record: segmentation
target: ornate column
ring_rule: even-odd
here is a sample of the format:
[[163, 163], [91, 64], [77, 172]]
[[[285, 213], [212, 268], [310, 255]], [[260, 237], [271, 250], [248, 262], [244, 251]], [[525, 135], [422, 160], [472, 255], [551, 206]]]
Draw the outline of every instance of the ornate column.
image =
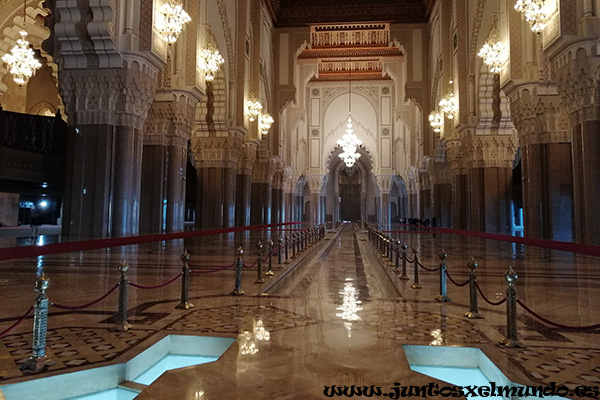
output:
[[506, 234], [510, 233], [510, 206], [512, 198], [512, 163], [516, 149], [515, 137], [512, 133], [512, 128], [508, 128], [503, 134], [485, 135], [478, 134], [480, 130], [464, 132], [462, 140], [463, 155], [467, 168], [467, 179], [469, 202], [469, 207], [467, 217], [467, 229], [485, 232]]
[[429, 175], [427, 171], [419, 171], [418, 179], [419, 183], [419, 215], [418, 217], [422, 219], [432, 217], [432, 196], [431, 181]]
[[242, 143], [242, 134], [236, 131], [224, 136], [216, 137], [212, 136], [196, 137], [192, 139], [192, 145], [194, 152], [197, 171], [197, 213], [196, 226], [203, 228], [231, 227], [235, 224], [236, 181], [236, 173], [238, 160]]
[[293, 176], [291, 167], [285, 167], [283, 170], [283, 185], [284, 207], [284, 222], [289, 222], [294, 221], [294, 216], [293, 212], [295, 207], [294, 196], [295, 182], [297, 181], [297, 177]]
[[257, 142], [251, 141], [244, 141], [242, 147], [237, 165], [236, 188], [235, 221], [235, 226], [246, 226], [250, 225], [251, 194], [252, 172], [257, 156]]
[[463, 156], [461, 142], [458, 140], [451, 140], [446, 142], [446, 151], [447, 159], [451, 165], [452, 185], [452, 191], [453, 217], [452, 226], [456, 229], [467, 229], [467, 213], [469, 208], [468, 199], [467, 172], [463, 162]]
[[556, 86], [548, 83], [540, 84], [535, 83], [518, 86], [506, 92], [510, 96], [512, 121], [517, 129], [522, 152], [522, 169], [524, 222], [525, 236], [561, 240], [573, 240], [573, 215], [574, 211], [573, 194], [573, 162], [571, 152], [571, 133], [568, 118], [561, 109], [559, 97], [556, 90]]
[[[572, 130], [573, 192], [573, 208], [574, 212], [575, 242], [591, 244], [600, 244], [600, 208], [598, 204], [600, 192], [600, 99], [598, 95], [600, 84], [598, 73], [600, 62], [597, 52], [597, 33], [592, 40], [575, 43], [563, 49], [554, 59], [554, 65], [557, 72], [558, 92], [560, 96], [562, 105], [570, 119], [570, 126]], [[583, 23], [598, 25], [598, 18], [590, 15], [584, 16]]]
[[143, 126], [155, 92], [157, 69], [151, 66], [137, 62], [115, 69], [64, 69], [61, 73], [60, 88], [74, 133], [69, 140], [69, 157], [67, 171], [69, 179], [67, 186], [70, 190], [65, 197], [65, 215], [63, 230], [65, 234], [73, 236], [121, 236], [137, 234], [139, 230], [139, 212], [141, 177]]
[[451, 227], [453, 219], [452, 187], [452, 173], [450, 165], [448, 162], [434, 162], [432, 165], [432, 169], [430, 174], [432, 186], [433, 208], [431, 218], [435, 217], [438, 222], [438, 226], [445, 227]]
[[251, 191], [252, 193], [251, 201], [250, 220], [252, 225], [261, 224], [267, 224], [271, 223], [272, 193], [273, 175], [276, 169], [276, 158], [268, 157], [265, 150], [259, 148], [258, 156], [253, 170]]
[[284, 212], [283, 207], [283, 171], [281, 162], [277, 157], [276, 162], [275, 173], [273, 177], [272, 186], [272, 200], [271, 219], [271, 223], [278, 223], [283, 222], [283, 216]]
[[314, 224], [318, 224], [322, 222], [321, 217], [321, 201], [320, 196], [325, 176], [323, 175], [307, 175], [307, 179], [310, 191], [310, 210], [305, 210], [309, 222]]
[[[143, 215], [150, 217], [140, 221], [140, 228], [142, 232], [162, 232], [164, 227], [167, 232], [183, 231], [184, 227], [185, 199], [185, 188], [188, 142], [195, 110], [196, 100], [192, 97], [180, 94], [176, 99], [168, 101], [155, 101], [152, 106], [145, 126], [144, 145], [141, 211]], [[157, 94], [161, 98], [172, 99], [176, 96], [171, 90]], [[166, 210], [162, 209], [166, 203]]]
[[392, 180], [393, 176], [389, 175], [376, 175], [376, 181], [379, 188], [381, 198], [380, 199], [380, 218], [378, 222], [379, 224], [383, 224], [386, 229], [390, 226], [391, 222], [390, 199], [390, 193], [392, 184]]

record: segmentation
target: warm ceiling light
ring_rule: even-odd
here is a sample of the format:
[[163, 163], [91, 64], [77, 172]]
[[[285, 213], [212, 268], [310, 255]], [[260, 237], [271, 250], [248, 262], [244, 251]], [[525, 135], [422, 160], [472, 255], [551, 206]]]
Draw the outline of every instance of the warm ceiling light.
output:
[[191, 21], [191, 18], [187, 12], [183, 9], [182, 5], [174, 0], [170, 0], [161, 6], [160, 12], [164, 17], [163, 26], [159, 29], [165, 41], [169, 44], [175, 43], [185, 24]]
[[254, 121], [259, 115], [262, 109], [263, 108], [261, 103], [257, 101], [249, 100], [246, 105], [246, 109], [245, 114], [248, 117], [249, 121]]
[[429, 118], [430, 124], [433, 129], [433, 131], [437, 133], [441, 132], [444, 123], [443, 120], [443, 116], [440, 112], [436, 111], [432, 111], [429, 116]]
[[263, 135], [269, 134], [268, 133], [270, 128], [274, 121], [273, 117], [271, 116], [267, 113], [261, 113], [259, 117], [259, 129]]
[[517, 11], [521, 12], [523, 17], [530, 25], [532, 31], [537, 33], [542, 31], [545, 27], [547, 21], [551, 12], [544, 0], [517, 0], [517, 1], [514, 7]]
[[440, 100], [439, 105], [444, 113], [448, 119], [453, 119], [455, 114], [458, 110], [458, 105], [454, 96], [452, 86], [453, 81], [450, 81], [450, 87], [446, 95]]
[[14, 81], [20, 86], [26, 84], [29, 78], [31, 78], [35, 73], [35, 71], [41, 67], [41, 63], [35, 58], [35, 54], [28, 41], [26, 40], [27, 32], [21, 30], [20, 32], [21, 38], [17, 40], [17, 44], [6, 54], [2, 58], [2, 60], [7, 63], [9, 71], [13, 76]]

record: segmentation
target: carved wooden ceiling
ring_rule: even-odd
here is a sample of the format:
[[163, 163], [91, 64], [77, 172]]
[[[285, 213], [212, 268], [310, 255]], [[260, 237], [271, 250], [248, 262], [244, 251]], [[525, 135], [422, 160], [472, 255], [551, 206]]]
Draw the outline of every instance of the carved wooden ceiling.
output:
[[336, 23], [382, 21], [394, 23], [421, 23], [426, 22], [433, 4], [437, 0], [266, 0], [276, 27], [285, 27], [302, 26], [310, 24], [319, 24]]

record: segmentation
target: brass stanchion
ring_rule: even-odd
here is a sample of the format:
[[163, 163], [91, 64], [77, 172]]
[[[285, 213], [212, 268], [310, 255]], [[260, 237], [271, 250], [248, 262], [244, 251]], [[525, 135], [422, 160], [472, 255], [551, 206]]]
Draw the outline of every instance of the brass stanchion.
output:
[[406, 251], [408, 247], [407, 243], [403, 242], [401, 246], [402, 250], [402, 271], [401, 276], [398, 278], [406, 281], [410, 279], [409, 278], [407, 274], [407, 256]]
[[289, 263], [288, 251], [289, 243], [289, 239], [287, 235], [285, 237], [285, 263]]
[[262, 250], [263, 246], [261, 242], [259, 241], [257, 245], [258, 252], [257, 271], [257, 277], [255, 281], [253, 282], [256, 284], [261, 284], [265, 282], [262, 276]]
[[118, 310], [116, 318], [117, 320], [115, 330], [123, 332], [128, 330], [132, 328], [132, 326], [127, 320], [127, 309], [128, 291], [128, 287], [129, 283], [127, 279], [126, 274], [129, 268], [128, 264], [124, 260], [118, 268], [121, 275], [119, 283], [119, 289]]
[[243, 249], [240, 245], [237, 250], [236, 268], [236, 272], [235, 285], [234, 290], [229, 295], [237, 296], [244, 295], [244, 291], [241, 288], [241, 284], [243, 264], [242, 259]]
[[279, 235], [278, 242], [278, 263], [277, 263], [279, 268], [282, 268], [282, 248], [283, 238], [280, 236]]
[[399, 268], [400, 254], [401, 243], [400, 239], [398, 239], [397, 238], [396, 243], [395, 256], [396, 254], [394, 271], [396, 273], [398, 273], [400, 272]]
[[440, 302], [449, 302], [452, 300], [447, 296], [446, 273], [447, 268], [446, 263], [447, 253], [443, 250], [438, 254], [441, 260], [440, 267], [440, 294], [434, 298]]
[[189, 309], [195, 307], [189, 300], [189, 286], [190, 270], [188, 264], [190, 257], [190, 255], [185, 249], [180, 258], [183, 262], [182, 269], [181, 297], [180, 303], [174, 308], [179, 309]]
[[292, 236], [292, 259], [295, 258], [296, 250], [296, 233], [293, 233]]
[[412, 251], [414, 255], [414, 281], [412, 285], [411, 286], [412, 289], [421, 289], [422, 287], [419, 282], [419, 272], [418, 257], [419, 249], [413, 247]]
[[466, 317], [471, 319], [480, 318], [484, 318], [479, 315], [478, 307], [477, 294], [477, 279], [475, 271], [478, 265], [472, 256], [467, 265], [470, 270], [469, 282], [470, 294], [470, 311], [464, 314]]
[[500, 343], [509, 348], [520, 347], [525, 347], [518, 338], [517, 325], [516, 295], [516, 291], [514, 284], [518, 278], [516, 273], [510, 265], [508, 270], [505, 274], [505, 278], [508, 284], [508, 287], [506, 291], [507, 315], [507, 337], [503, 339]]
[[32, 350], [32, 356], [25, 362], [19, 366], [20, 370], [30, 373], [36, 373], [56, 363], [46, 355], [46, 347], [47, 325], [49, 300], [45, 292], [49, 286], [49, 278], [42, 274], [36, 281], [35, 290], [39, 292], [34, 305], [33, 337]]
[[269, 240], [268, 245], [268, 269], [266, 273], [264, 274], [267, 276], [273, 276], [274, 274], [272, 270], [272, 257], [273, 241], [271, 240]]

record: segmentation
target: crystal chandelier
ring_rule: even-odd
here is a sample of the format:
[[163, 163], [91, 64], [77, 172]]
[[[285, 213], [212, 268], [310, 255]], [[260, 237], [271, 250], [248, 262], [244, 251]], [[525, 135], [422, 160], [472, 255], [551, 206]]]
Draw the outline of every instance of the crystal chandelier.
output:
[[218, 50], [213, 48], [211, 44], [209, 47], [201, 51], [199, 59], [198, 66], [205, 76], [205, 80], [209, 82], [213, 81], [215, 73], [219, 70], [220, 66], [225, 62]]
[[437, 111], [432, 111], [429, 115], [430, 126], [434, 129], [432, 130], [437, 133], [441, 132], [444, 122], [442, 113], [441, 113]]
[[268, 133], [270, 128], [274, 121], [273, 117], [271, 116], [267, 113], [260, 113], [259, 120], [259, 129], [263, 135], [269, 134]]
[[185, 24], [191, 21], [191, 18], [187, 12], [183, 9], [182, 5], [175, 0], [170, 0], [161, 6], [160, 12], [164, 17], [163, 25], [160, 29], [160, 32], [166, 42], [169, 44], [175, 43]]
[[347, 168], [352, 168], [360, 156], [360, 153], [357, 152], [358, 147], [362, 145], [362, 141], [359, 140], [356, 134], [354, 134], [352, 122], [351, 111], [351, 79], [349, 79], [349, 116], [347, 121], [347, 125], [346, 134], [343, 135], [342, 139], [338, 140], [337, 144], [342, 148], [343, 152], [339, 154], [339, 156], [345, 164]]
[[3, 61], [7, 63], [9, 71], [13, 76], [14, 81], [20, 86], [26, 84], [29, 78], [33, 76], [36, 70], [40, 68], [41, 64], [35, 57], [34, 51], [28, 46], [30, 45], [26, 38], [27, 32], [23, 30], [20, 31], [21, 38], [17, 40], [17, 44], [11, 49], [10, 53], [5, 54], [2, 58]]
[[521, 12], [523, 17], [530, 25], [532, 31], [538, 33], [542, 31], [545, 27], [546, 21], [548, 20], [550, 13], [549, 7], [546, 5], [544, 0], [517, 0], [517, 1], [514, 7], [517, 11]]
[[246, 108], [245, 115], [248, 117], [249, 121], [254, 121], [259, 115], [262, 109], [263, 108], [261, 103], [257, 101], [249, 100], [246, 104]]
[[20, 32], [21, 38], [17, 40], [17, 44], [6, 54], [2, 58], [2, 60], [7, 63], [9, 71], [13, 76], [14, 81], [20, 86], [26, 84], [29, 78], [35, 74], [35, 71], [41, 67], [41, 63], [35, 58], [35, 54], [26, 38], [27, 34], [25, 30], [26, 22], [26, 0], [23, 0], [23, 28]]
[[440, 100], [439, 105], [444, 113], [448, 119], [453, 119], [455, 114], [458, 110], [458, 105], [454, 96], [452, 86], [453, 81], [451, 79], [450, 83], [450, 87], [447, 94]]
[[508, 54], [506, 49], [500, 39], [498, 24], [498, 14], [495, 14], [494, 21], [490, 35], [483, 47], [479, 50], [478, 56], [483, 58], [484, 63], [490, 67], [490, 72], [495, 73], [499, 73], [507, 62], [508, 60]]

